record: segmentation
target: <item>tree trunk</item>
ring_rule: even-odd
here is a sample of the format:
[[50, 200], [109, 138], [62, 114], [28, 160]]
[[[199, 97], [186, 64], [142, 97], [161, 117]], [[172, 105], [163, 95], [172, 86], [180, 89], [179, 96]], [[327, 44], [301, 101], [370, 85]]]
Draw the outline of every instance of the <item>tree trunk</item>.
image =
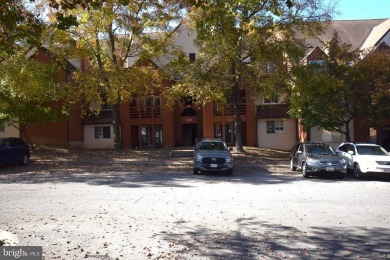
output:
[[121, 130], [120, 110], [120, 104], [121, 103], [117, 102], [113, 105], [112, 111], [113, 117], [113, 129], [114, 145], [114, 149], [119, 150], [119, 149], [123, 149], [122, 139]]
[[232, 90], [232, 95], [234, 112], [235, 124], [235, 143], [236, 151], [239, 153], [244, 153], [243, 144], [242, 122], [241, 118], [240, 107], [240, 102], [239, 95], [240, 89], [238, 84], [235, 84], [235, 85]]
[[345, 125], [346, 131], [345, 129], [346, 140], [347, 142], [351, 142], [351, 136], [349, 124], [351, 122], [346, 122]]
[[25, 129], [27, 127], [25, 126], [20, 126], [22, 127], [18, 127], [22, 137], [24, 136], [22, 135], [24, 135], [26, 139], [28, 144], [29, 144], [31, 150], [33, 151], [35, 150], [32, 142], [27, 133]]

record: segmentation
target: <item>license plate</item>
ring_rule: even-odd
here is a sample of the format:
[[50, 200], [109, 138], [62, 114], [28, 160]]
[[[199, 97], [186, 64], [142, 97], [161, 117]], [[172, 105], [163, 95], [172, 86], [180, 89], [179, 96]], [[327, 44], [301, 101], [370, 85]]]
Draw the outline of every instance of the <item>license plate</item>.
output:
[[333, 173], [334, 169], [333, 167], [332, 167], [326, 167], [326, 171], [332, 171]]
[[210, 167], [213, 168], [217, 168], [219, 166], [216, 164], [210, 164]]

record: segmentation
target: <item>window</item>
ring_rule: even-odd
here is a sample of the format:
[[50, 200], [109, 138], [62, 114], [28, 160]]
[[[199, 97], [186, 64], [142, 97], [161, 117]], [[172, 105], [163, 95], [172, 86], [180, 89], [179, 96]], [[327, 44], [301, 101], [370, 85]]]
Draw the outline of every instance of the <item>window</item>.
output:
[[215, 138], [223, 140], [222, 139], [222, 124], [215, 124]]
[[5, 132], [5, 125], [0, 123], [0, 132]]
[[378, 137], [377, 130], [374, 128], [370, 127], [369, 130], [369, 142], [375, 144], [377, 143], [377, 135]]
[[104, 110], [112, 110], [112, 105], [107, 103], [105, 100], [102, 104], [101, 109]]
[[154, 138], [153, 135], [153, 127], [151, 126], [141, 126], [142, 148], [143, 147], [153, 147], [153, 137], [154, 139], [154, 145], [157, 146], [162, 146], [163, 144], [163, 140], [162, 125], [154, 125]]
[[316, 65], [323, 66], [325, 64], [324, 60], [312, 60], [307, 62], [309, 63], [307, 64], [312, 65]]
[[225, 140], [223, 140], [227, 143], [231, 143], [235, 142], [234, 125], [233, 123], [229, 124], [225, 124]]
[[278, 104], [279, 102], [279, 94], [275, 92], [271, 94], [266, 97], [263, 98], [263, 104]]
[[266, 124], [266, 128], [267, 134], [270, 133], [274, 133], [278, 134], [283, 133], [283, 121], [279, 120], [280, 121], [267, 121]]
[[215, 132], [215, 138], [220, 139], [227, 143], [233, 143], [235, 142], [234, 123], [228, 123], [224, 124], [224, 128], [221, 123], [216, 123], [214, 128]]
[[95, 139], [110, 139], [111, 137], [111, 130], [110, 126], [98, 126], [100, 127], [95, 127]]
[[190, 62], [195, 62], [196, 57], [195, 53], [189, 53], [189, 58]]
[[162, 146], [163, 144], [163, 138], [162, 125], [155, 125], [155, 145], [158, 146]]

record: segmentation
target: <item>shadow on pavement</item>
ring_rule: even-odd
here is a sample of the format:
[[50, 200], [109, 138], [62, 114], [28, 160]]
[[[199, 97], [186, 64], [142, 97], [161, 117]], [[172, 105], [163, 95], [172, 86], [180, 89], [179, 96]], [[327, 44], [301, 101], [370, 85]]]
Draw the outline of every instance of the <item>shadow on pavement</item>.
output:
[[[390, 242], [387, 238], [390, 234], [390, 230], [386, 228], [375, 228], [369, 229], [362, 227], [347, 228], [339, 227], [330, 228], [316, 227], [311, 227], [306, 230], [302, 230], [292, 227], [257, 221], [249, 218], [236, 219], [237, 227], [226, 233], [219, 232], [207, 227], [197, 227], [187, 232], [163, 234], [160, 235], [161, 239], [168, 242], [171, 250], [170, 256], [185, 256], [212, 259], [267, 259], [282, 258], [305, 259], [333, 259], [338, 258], [361, 259], [384, 259], [390, 257]], [[156, 251], [152, 257], [156, 258], [169, 256]], [[182, 229], [190, 228], [184, 224]]]

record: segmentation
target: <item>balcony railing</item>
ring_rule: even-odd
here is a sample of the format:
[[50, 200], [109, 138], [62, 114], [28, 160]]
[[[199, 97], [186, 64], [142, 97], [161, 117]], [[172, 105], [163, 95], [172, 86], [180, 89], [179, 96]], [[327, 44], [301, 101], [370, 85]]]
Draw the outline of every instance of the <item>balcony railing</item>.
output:
[[[216, 116], [221, 116], [222, 114], [227, 115], [234, 115], [234, 108], [233, 104], [229, 103], [224, 106], [223, 109], [219, 108], [215, 103], [213, 106], [213, 115]], [[240, 115], [245, 115], [246, 113], [246, 104], [244, 103], [240, 103], [239, 105]]]
[[135, 107], [130, 107], [130, 118], [161, 118], [161, 107], [157, 106], [139, 106]]

